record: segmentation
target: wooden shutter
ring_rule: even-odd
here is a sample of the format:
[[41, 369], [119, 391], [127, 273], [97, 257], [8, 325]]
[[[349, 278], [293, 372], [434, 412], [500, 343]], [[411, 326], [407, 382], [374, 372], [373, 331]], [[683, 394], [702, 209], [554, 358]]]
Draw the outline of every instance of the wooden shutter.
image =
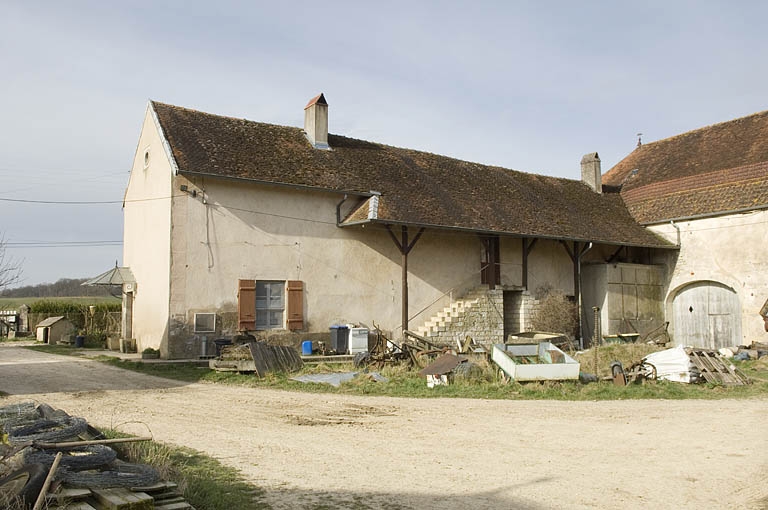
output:
[[243, 331], [256, 330], [256, 303], [255, 280], [238, 280], [238, 330]]
[[287, 281], [287, 328], [292, 331], [304, 329], [303, 312], [303, 281]]

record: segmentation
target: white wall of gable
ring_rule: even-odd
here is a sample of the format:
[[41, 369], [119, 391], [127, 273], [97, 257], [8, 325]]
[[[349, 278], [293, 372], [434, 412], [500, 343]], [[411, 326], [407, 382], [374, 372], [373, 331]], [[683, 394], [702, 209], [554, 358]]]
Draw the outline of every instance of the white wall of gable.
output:
[[[171, 191], [172, 173], [171, 166], [150, 110], [148, 109], [144, 119], [125, 197], [124, 212], [124, 248], [123, 259], [124, 265], [130, 267], [137, 281], [133, 309], [133, 335], [140, 350], [148, 347], [161, 348], [167, 338], [169, 286], [171, 211]], [[145, 166], [145, 154], [148, 150], [150, 157]]]
[[[730, 288], [737, 294], [741, 308], [742, 338], [736, 339], [738, 344], [750, 345], [753, 341], [768, 342], [768, 334], [764, 330], [763, 322], [758, 313], [768, 296], [768, 257], [765, 250], [768, 245], [768, 211], [763, 210], [740, 214], [684, 221], [676, 224], [680, 229], [680, 252], [676, 259], [672, 254], [667, 262], [671, 274], [666, 300], [666, 311], [668, 319], [672, 317], [672, 302], [676, 293], [691, 283], [703, 281], [717, 282]], [[654, 231], [663, 235], [672, 242], [677, 242], [677, 230], [670, 224], [649, 227]], [[669, 327], [674, 337], [674, 322]]]

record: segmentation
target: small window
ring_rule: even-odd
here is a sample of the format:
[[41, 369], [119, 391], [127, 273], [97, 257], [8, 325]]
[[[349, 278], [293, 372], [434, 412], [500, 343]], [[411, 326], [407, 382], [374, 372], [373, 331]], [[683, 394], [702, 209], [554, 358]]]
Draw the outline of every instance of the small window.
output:
[[256, 330], [276, 329], [280, 329], [284, 328], [285, 291], [285, 281], [256, 281]]
[[150, 152], [149, 148], [146, 148], [144, 154], [144, 169], [148, 168], [150, 163]]
[[210, 333], [216, 331], [216, 313], [195, 313], [194, 322], [194, 331], [197, 333]]

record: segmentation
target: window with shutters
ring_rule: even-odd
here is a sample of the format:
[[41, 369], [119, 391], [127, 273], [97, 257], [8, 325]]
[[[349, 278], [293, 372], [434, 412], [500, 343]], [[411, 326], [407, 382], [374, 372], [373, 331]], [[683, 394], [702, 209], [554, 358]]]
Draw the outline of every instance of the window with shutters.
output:
[[275, 329], [280, 329], [285, 327], [284, 315], [285, 311], [285, 281], [266, 281], [258, 280], [255, 286], [256, 330]]
[[286, 328], [292, 331], [302, 330], [304, 326], [304, 286], [302, 281], [295, 280], [279, 281], [257, 280], [248, 280], [240, 279], [238, 283], [237, 295], [238, 299], [238, 331], [248, 331]]

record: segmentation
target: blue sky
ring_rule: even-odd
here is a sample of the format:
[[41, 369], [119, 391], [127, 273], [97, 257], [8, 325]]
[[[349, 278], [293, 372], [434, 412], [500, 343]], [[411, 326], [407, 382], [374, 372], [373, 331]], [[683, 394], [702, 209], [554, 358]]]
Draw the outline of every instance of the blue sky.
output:
[[[8, 254], [23, 262], [23, 285], [96, 275], [121, 261], [122, 246], [105, 242], [122, 240], [121, 204], [45, 204], [10, 202], [6, 199], [56, 201], [121, 201], [148, 98], [210, 112], [285, 125], [302, 126], [305, 101], [323, 91], [330, 105], [330, 132], [530, 172], [578, 179], [581, 155], [598, 150], [605, 172], [635, 147], [639, 131], [646, 142], [767, 109], [768, 56], [767, 2], [664, 1], [660, 2], [330, 2], [168, 2], [41, 2], [0, 0], [0, 233], [8, 244]], [[92, 246], [65, 247], [61, 244], [89, 242]]]

